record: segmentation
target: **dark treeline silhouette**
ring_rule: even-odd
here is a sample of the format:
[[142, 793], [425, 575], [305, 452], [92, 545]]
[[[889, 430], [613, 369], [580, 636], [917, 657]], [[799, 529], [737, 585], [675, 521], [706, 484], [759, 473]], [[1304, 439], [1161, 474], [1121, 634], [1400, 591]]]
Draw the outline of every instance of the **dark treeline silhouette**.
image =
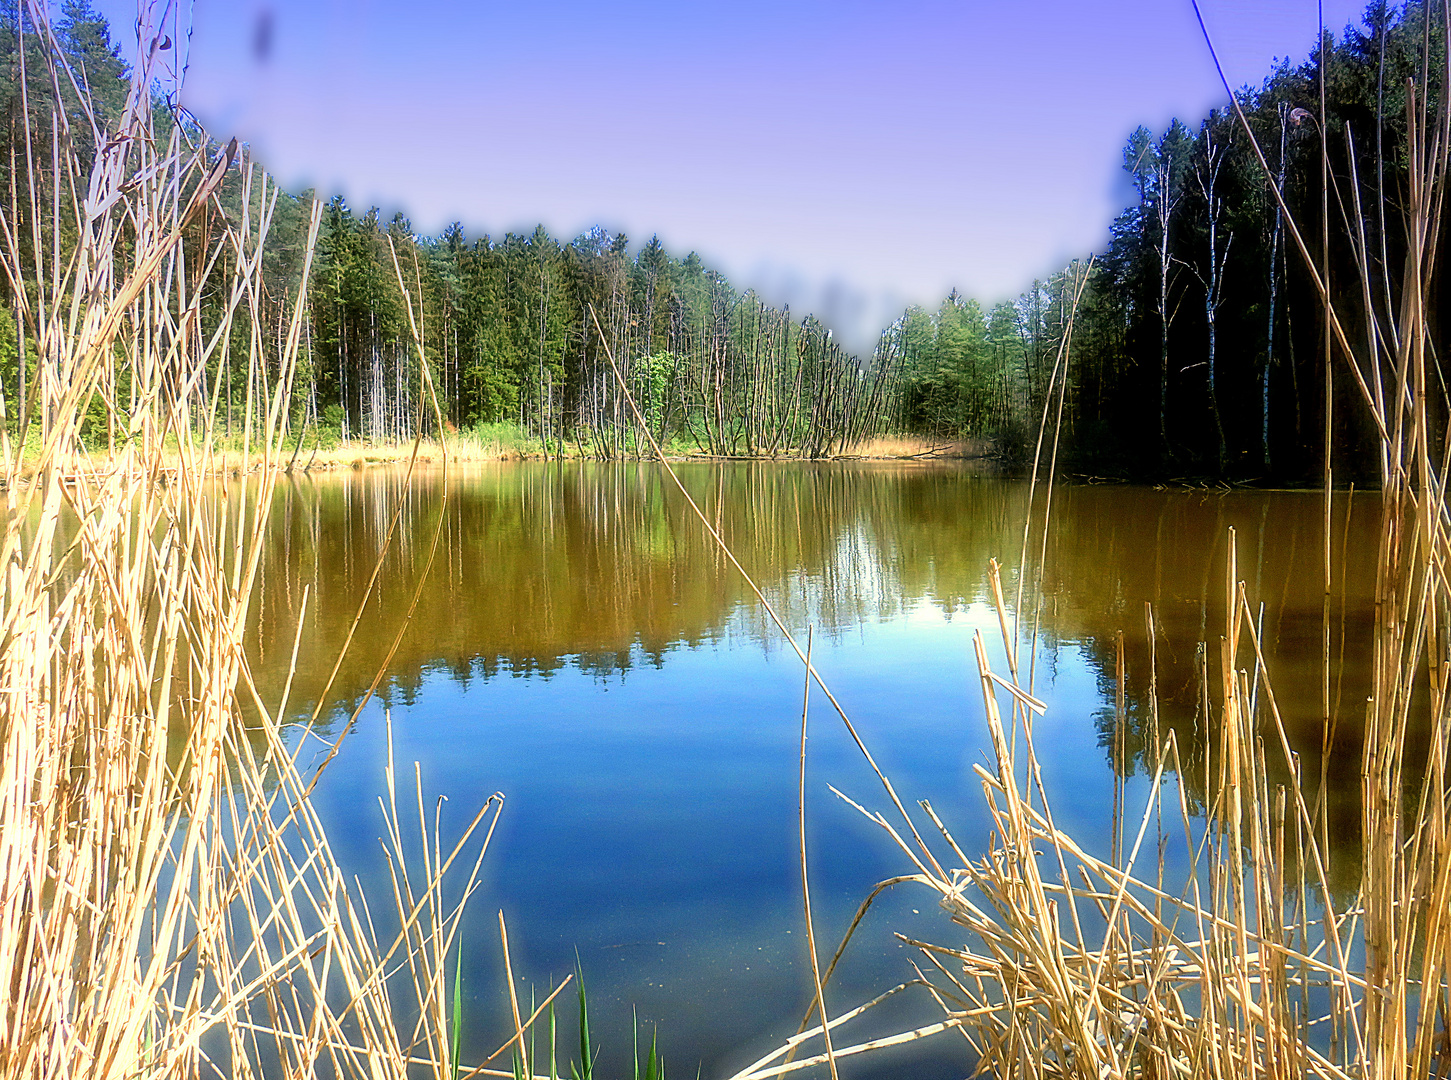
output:
[[[1079, 471], [1121, 475], [1299, 479], [1319, 475], [1324, 456], [1325, 342], [1320, 302], [1271, 186], [1278, 186], [1317, 266], [1327, 255], [1322, 239], [1320, 51], [1301, 64], [1282, 61], [1261, 86], [1237, 94], [1270, 171], [1266, 176], [1233, 108], [1216, 109], [1194, 126], [1176, 120], [1160, 134], [1141, 127], [1129, 137], [1122, 156], [1135, 199], [1114, 221], [1108, 245], [1094, 263], [1075, 322], [1063, 406], [1063, 448]], [[1368, 263], [1372, 304], [1384, 311], [1396, 295], [1406, 251], [1404, 162], [1409, 85], [1433, 130], [1439, 123], [1445, 41], [1443, 4], [1414, 2], [1399, 6], [1375, 0], [1360, 25], [1323, 38], [1331, 293], [1341, 311], [1364, 310], [1357, 260]], [[905, 339], [901, 423], [919, 430], [1021, 437], [1038, 428], [1074, 277], [1083, 267], [1078, 262], [985, 316], [977, 305], [952, 296], [935, 315], [911, 308], [889, 332]], [[1364, 409], [1338, 408], [1332, 421], [1336, 470], [1347, 478], [1374, 468], [1373, 430]], [[1362, 318], [1351, 341], [1363, 371], [1390, 365], [1395, 343], [1370, 341]], [[1330, 360], [1336, 398], [1354, 402], [1360, 392], [1338, 347]], [[1423, 69], [1434, 73], [1429, 87], [1419, 84]]]

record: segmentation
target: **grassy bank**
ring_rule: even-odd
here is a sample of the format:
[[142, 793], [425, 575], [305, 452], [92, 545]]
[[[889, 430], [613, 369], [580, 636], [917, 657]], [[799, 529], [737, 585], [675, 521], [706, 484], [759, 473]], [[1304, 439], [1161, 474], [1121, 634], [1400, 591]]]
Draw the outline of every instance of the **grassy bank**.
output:
[[[442, 462], [445, 454], [455, 463], [519, 460], [605, 460], [606, 450], [589, 441], [548, 446], [514, 424], [492, 424], [448, 435], [441, 445], [437, 439], [421, 439], [418, 448], [418, 459], [430, 463]], [[933, 460], [984, 460], [992, 457], [992, 447], [984, 441], [943, 440], [906, 435], [875, 437], [823, 460], [871, 460], [894, 461]], [[315, 451], [306, 442], [289, 463], [300, 469], [362, 468], [376, 464], [394, 464], [407, 461], [414, 453], [413, 442], [380, 444], [335, 440], [330, 445], [324, 444]], [[809, 459], [789, 452], [762, 458], [723, 458], [677, 439], [660, 448], [669, 460], [719, 460], [800, 461]], [[641, 446], [638, 457], [653, 457], [649, 447]]]
[[[450, 433], [442, 440], [426, 437], [416, 441], [384, 442], [345, 439], [336, 433], [283, 435], [274, 449], [259, 448], [240, 437], [191, 440], [186, 448], [175, 436], [163, 439], [158, 450], [158, 467], [169, 474], [201, 464], [219, 474], [254, 472], [262, 468], [279, 468], [286, 472], [322, 472], [416, 463], [438, 467], [446, 459], [457, 465], [507, 461], [579, 460], [608, 460], [606, 448], [587, 441], [549, 446], [517, 425], [498, 423]], [[991, 444], [984, 441], [941, 440], [905, 435], [876, 437], [826, 459], [809, 459], [786, 452], [767, 458], [723, 458], [677, 440], [662, 448], [668, 460], [844, 461], [975, 461], [998, 467], [1001, 463]], [[132, 455], [129, 450], [86, 446], [84, 440], [69, 457], [75, 475], [103, 475], [123, 467]], [[40, 432], [32, 429], [18, 455], [20, 476], [34, 476], [42, 460], [44, 445]], [[648, 448], [626, 460], [652, 456]]]

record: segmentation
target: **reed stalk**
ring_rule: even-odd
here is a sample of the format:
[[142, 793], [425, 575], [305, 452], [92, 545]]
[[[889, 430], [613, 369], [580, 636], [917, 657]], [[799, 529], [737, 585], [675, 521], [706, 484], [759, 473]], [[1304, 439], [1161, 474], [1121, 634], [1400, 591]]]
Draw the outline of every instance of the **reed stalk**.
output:
[[[352, 1076], [458, 1075], [444, 974], [458, 939], [461, 902], [445, 902], [442, 877], [460, 856], [473, 862], [462, 896], [471, 892], [502, 802], [491, 798], [450, 851], [440, 847], [440, 816], [424, 814], [421, 777], [414, 768], [416, 835], [399, 810], [390, 751], [384, 820], [395, 907], [376, 919], [333, 857], [300, 763], [308, 744], [279, 725], [286, 701], [264, 703], [250, 677], [242, 640], [287, 431], [320, 206], [313, 207], [302, 281], [275, 336], [260, 267], [279, 191], [234, 142], [221, 151], [153, 91], [171, 40], [153, 11], [143, 11], [129, 97], [115, 128], [101, 128], [82, 77], [67, 66], [41, 3], [27, 4], [25, 33], [38, 36], [51, 100], [80, 102], [31, 125], [20, 220], [0, 210], [0, 266], [39, 359], [27, 413], [12, 428], [2, 414], [5, 528], [0, 548], [0, 1064], [3, 1077]], [[220, 391], [207, 376], [225, 353], [248, 374], [240, 459], [262, 466], [227, 484], [228, 459], [213, 436]], [[81, 423], [100, 409], [116, 448], [98, 463], [86, 454]], [[220, 198], [225, 184], [240, 187], [240, 214]], [[40, 449], [24, 451], [33, 428]]]
[[[948, 946], [897, 935], [922, 954], [916, 971], [945, 1016], [937, 1031], [958, 1030], [981, 1074], [1004, 1078], [1324, 1078], [1377, 1080], [1451, 1076], [1451, 837], [1447, 763], [1451, 748], [1451, 510], [1448, 500], [1451, 398], [1438, 373], [1436, 292], [1451, 149], [1450, 70], [1445, 49], [1432, 49], [1429, 18], [1439, 17], [1442, 43], [1451, 39], [1451, 13], [1430, 4], [1420, 77], [1406, 83], [1405, 265], [1384, 275], [1396, 303], [1378, 311], [1359, 204], [1339, 207], [1360, 272], [1358, 310], [1341, 311], [1320, 262], [1329, 241], [1329, 184], [1318, 253], [1294, 221], [1242, 111], [1239, 117], [1324, 308], [1329, 432], [1330, 359], [1345, 366], [1380, 439], [1380, 532], [1376, 551], [1344, 551], [1343, 559], [1376, 560], [1372, 673], [1363, 724], [1359, 885], [1351, 897], [1332, 891], [1324, 777], [1306, 777], [1281, 715], [1259, 636], [1261, 620], [1239, 574], [1232, 530], [1223, 584], [1226, 617], [1219, 640], [1202, 653], [1203, 700], [1216, 716], [1204, 767], [1205, 813], [1192, 811], [1175, 733], [1151, 725], [1142, 812], [1128, 819], [1128, 792], [1116, 783], [1112, 851], [1092, 852], [1055, 824], [1034, 745], [1034, 725], [1045, 709], [1016, 657], [1019, 641], [1034, 642], [1010, 621], [996, 562], [988, 570], [1008, 672], [993, 672], [981, 633], [974, 646], [993, 765], [974, 767], [993, 826], [982, 855], [969, 857], [927, 802], [919, 805], [951, 854], [939, 859], [914, 827], [909, 838], [883, 814], [846, 800], [884, 830], [918, 872], [884, 882], [863, 905], [841, 948], [882, 889], [909, 880], [932, 889], [966, 938]], [[1323, 754], [1334, 751], [1335, 713], [1329, 701], [1330, 453], [1326, 443]], [[827, 1061], [826, 1054], [791, 1061], [819, 1026], [740, 1072], [734, 1080], [763, 1080]], [[1034, 602], [1025, 530], [1016, 618]], [[922, 1036], [919, 1028], [881, 1041], [890, 1044]], [[1427, 93], [1436, 86], [1442, 99], [1433, 114]], [[1047, 510], [1040, 559], [1047, 559]], [[835, 1048], [838, 1060], [863, 1049]], [[1156, 630], [1149, 610], [1150, 657]]]

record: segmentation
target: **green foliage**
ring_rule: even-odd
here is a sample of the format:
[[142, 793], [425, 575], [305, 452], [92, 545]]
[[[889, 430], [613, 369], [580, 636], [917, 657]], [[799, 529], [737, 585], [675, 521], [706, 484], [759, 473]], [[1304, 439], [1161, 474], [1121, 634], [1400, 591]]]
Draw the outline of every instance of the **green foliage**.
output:
[[589, 1029], [587, 996], [582, 970], [576, 970], [578, 1012], [579, 1020], [578, 1024], [580, 1063], [570, 1062], [571, 1080], [593, 1080], [595, 1053], [591, 1045]]
[[664, 1063], [657, 1053], [658, 1028], [653, 1029], [645, 1068], [642, 1074], [639, 1056], [639, 1019], [635, 1015], [633, 1027], [634, 1031], [633, 1063], [634, 1069], [633, 1080], [664, 1080]]
[[[1194, 126], [1175, 119], [1158, 133], [1141, 126], [1126, 139], [1121, 162], [1134, 191], [1088, 275], [1080, 261], [1035, 283], [1014, 302], [995, 305], [986, 316], [953, 293], [935, 313], [911, 307], [887, 330], [903, 360], [896, 416], [900, 427], [935, 436], [991, 437], [1008, 461], [1023, 461], [1044, 417], [1061, 437], [1060, 456], [1072, 470], [1099, 475], [1301, 479], [1321, 474], [1324, 371], [1316, 289], [1291, 239], [1273, 192], [1280, 187], [1293, 217], [1312, 240], [1320, 234], [1319, 62], [1323, 53], [1326, 103], [1324, 142], [1332, 175], [1330, 273], [1333, 300], [1343, 311], [1360, 307], [1356, 246], [1368, 250], [1372, 297], [1393, 295], [1407, 254], [1399, 188], [1407, 142], [1405, 106], [1408, 79], [1423, 89], [1429, 116], [1444, 108], [1445, 24], [1428, 4], [1367, 7], [1362, 26], [1324, 39], [1323, 49], [1304, 64], [1282, 62], [1259, 87], [1241, 91], [1240, 102], [1272, 174], [1266, 177], [1234, 111], [1219, 107]], [[1374, 460], [1375, 430], [1362, 410], [1336, 411], [1336, 475], [1348, 480]], [[1335, 396], [1359, 397], [1345, 357], [1334, 357], [1329, 375]], [[1374, 360], [1359, 355], [1355, 360], [1369, 383]], [[1071, 298], [1078, 284], [1084, 287], [1075, 315]], [[1421, 70], [1429, 57], [1430, 85]]]
[[665, 410], [668, 404], [669, 388], [679, 364], [679, 358], [667, 350], [639, 357], [633, 364], [635, 384], [631, 389], [652, 433], [661, 430], [665, 419]]
[[463, 941], [461, 936], [456, 961], [451, 1021], [450, 1056], [449, 1064], [451, 1080], [458, 1080], [460, 1073], [460, 1058], [462, 1031], [462, 1001]]
[[[796, 326], [789, 314], [735, 288], [694, 253], [678, 259], [654, 236], [633, 248], [627, 236], [595, 227], [565, 243], [544, 229], [471, 237], [456, 223], [435, 237], [417, 235], [402, 214], [385, 220], [377, 208], [355, 208], [335, 196], [324, 207], [309, 282], [302, 281], [313, 192], [283, 193], [250, 164], [226, 173], [217, 195], [221, 215], [258, 222], [275, 194], [255, 323], [268, 329], [260, 350], [270, 357], [304, 285], [310, 301], [296, 377], [294, 427], [316, 418], [316, 443], [405, 441], [416, 435], [510, 423], [555, 454], [571, 443], [603, 458], [641, 452], [626, 394], [635, 395], [656, 438], [718, 453], [827, 452], [869, 427], [868, 410], [881, 402], [863, 390], [863, 369], [810, 320]], [[213, 400], [221, 436], [229, 440], [256, 421], [266, 398], [248, 361], [256, 347], [239, 319], [188, 387], [190, 412], [198, 431]], [[101, 125], [125, 103], [125, 68], [106, 22], [87, 0], [63, 0], [55, 25], [61, 47], [84, 78]], [[26, 26], [29, 117], [37, 172], [19, 178], [18, 205], [28, 205], [32, 179], [47, 189], [34, 193], [49, 206], [55, 185], [45, 174], [49, 120], [56, 105], [36, 27]], [[0, 97], [13, 117], [21, 110], [17, 26], [29, 19], [12, 0], [0, 0]], [[210, 210], [189, 225], [180, 253], [187, 268], [208, 260], [216, 222]], [[183, 124], [187, 140], [205, 147], [208, 135], [158, 93], [151, 103], [159, 139]], [[218, 292], [201, 297], [199, 330], [204, 341], [220, 327], [227, 298]], [[0, 381], [11, 394], [24, 375], [0, 347]], [[79, 94], [61, 101], [83, 138], [90, 129]], [[426, 356], [442, 418], [434, 415], [421, 362]], [[622, 365], [628, 391], [617, 383], [609, 357]], [[238, 253], [222, 250], [219, 277]], [[21, 247], [31, 243], [29, 229], [16, 230]], [[10, 125], [0, 136], [12, 139], [25, 125]], [[75, 238], [62, 237], [62, 260]]]
[[502, 456], [527, 454], [537, 452], [541, 448], [539, 442], [517, 423], [506, 421], [489, 422], [480, 420], [459, 432], [455, 439], [457, 444], [482, 456]]
[[[862, 423], [868, 400], [857, 385], [867, 367], [848, 357], [812, 319], [799, 326], [752, 294], [741, 294], [693, 253], [675, 260], [655, 236], [632, 255], [627, 237], [596, 228], [562, 244], [543, 229], [470, 240], [456, 223], [435, 238], [414, 236], [402, 217], [383, 227], [375, 209], [359, 216], [338, 197], [325, 207], [310, 290], [312, 318], [306, 359], [299, 370], [331, 430], [341, 438], [403, 439], [412, 433], [422, 379], [397, 278], [399, 271], [421, 307], [424, 344], [446, 425], [455, 430], [513, 423], [537, 446], [577, 444], [602, 457], [641, 452], [632, 416], [609, 363], [612, 354], [656, 438], [725, 453], [790, 450], [810, 441], [824, 450]], [[302, 227], [294, 207], [273, 226], [291, 234]], [[286, 281], [290, 264], [284, 260], [269, 271]]]
[[999, 305], [988, 318], [976, 300], [965, 300], [954, 291], [933, 316], [914, 306], [903, 315], [898, 332], [906, 359], [903, 376], [904, 427], [921, 433], [951, 437], [995, 436], [1001, 433], [1014, 416], [1026, 372], [1021, 366], [1017, 321], [1010, 305]]
[[[1121, 150], [1130, 194], [1084, 287], [1061, 371], [1057, 367], [1081, 267], [1068, 267], [988, 310], [954, 292], [937, 309], [909, 308], [885, 330], [872, 356], [854, 357], [822, 325], [740, 290], [693, 252], [677, 258], [653, 235], [641, 245], [598, 227], [565, 242], [544, 229], [471, 237], [456, 223], [434, 237], [416, 235], [406, 218], [328, 201], [317, 242], [297, 392], [323, 445], [346, 439], [386, 441], [437, 434], [399, 278], [410, 294], [446, 430], [477, 431], [507, 447], [574, 447], [605, 458], [642, 452], [632, 415], [609, 361], [613, 355], [655, 438], [674, 449], [724, 455], [829, 455], [883, 430], [995, 441], [1007, 458], [1019, 457], [1062, 389], [1062, 453], [1072, 469], [1137, 474], [1301, 477], [1319, 470], [1320, 440], [1313, 429], [1324, 385], [1314, 287], [1288, 237], [1272, 191], [1281, 187], [1292, 214], [1313, 237], [1318, 231], [1322, 140], [1345, 208], [1331, 213], [1337, 229], [1355, 200], [1362, 206], [1374, 297], [1394, 290], [1406, 248], [1397, 181], [1406, 152], [1407, 81], [1422, 84], [1429, 115], [1439, 115], [1446, 88], [1420, 69], [1444, 70], [1445, 26], [1424, 3], [1371, 5], [1362, 22], [1300, 65], [1286, 61], [1239, 98], [1274, 176], [1264, 176], [1234, 115], [1216, 109], [1200, 123], [1136, 129]], [[58, 105], [85, 139], [80, 100], [64, 82], [57, 101], [34, 26], [25, 26], [28, 118], [23, 116], [17, 26], [29, 22], [14, 0], [0, 0], [0, 99], [13, 117], [29, 120], [38, 174], [16, 174], [16, 202], [50, 204], [48, 120]], [[125, 66], [108, 27], [89, 0], [62, 0], [55, 25], [61, 49], [84, 78], [102, 124], [123, 105]], [[265, 255], [259, 325], [282, 328], [301, 282], [311, 193], [279, 196]], [[240, 322], [197, 380], [195, 418], [215, 392], [223, 436], [234, 439], [264, 397], [247, 384], [250, 341]], [[0, 381], [9, 408], [36, 360], [19, 357], [13, 321], [0, 322]], [[233, 170], [218, 195], [227, 217], [259, 216], [266, 186]], [[1356, 288], [1355, 246], [1337, 234], [1330, 248], [1332, 289]], [[1335, 435], [1349, 453], [1374, 434], [1362, 415], [1339, 413]], [[181, 122], [199, 143], [206, 135], [157, 97], [158, 138]], [[209, 225], [193, 223], [182, 250], [189, 266], [202, 259]], [[222, 296], [200, 305], [203, 337], [220, 325]], [[1320, 133], [1318, 61], [1323, 57], [1327, 108]], [[1333, 391], [1352, 390], [1344, 363], [1330, 371]], [[122, 403], [130, 383], [119, 368], [112, 391]], [[91, 419], [87, 440], [113, 437]], [[24, 260], [31, 231], [15, 230]], [[1204, 179], [1215, 154], [1212, 194]], [[62, 236], [62, 262], [75, 238]]]
[[[1322, 469], [1320, 416], [1326, 379], [1315, 312], [1321, 303], [1273, 195], [1277, 187], [1312, 246], [1320, 231], [1322, 147], [1332, 172], [1330, 269], [1332, 300], [1342, 310], [1360, 307], [1359, 276], [1344, 227], [1363, 209], [1358, 241], [1368, 247], [1372, 296], [1391, 295], [1406, 254], [1398, 179], [1403, 175], [1408, 79], [1427, 95], [1432, 115], [1444, 107], [1445, 25], [1431, 5], [1369, 5], [1361, 26], [1330, 36], [1305, 63], [1282, 62], [1259, 87], [1239, 92], [1240, 105], [1270, 170], [1266, 176], [1234, 111], [1220, 107], [1195, 126], [1174, 121], [1158, 137], [1142, 127], [1131, 136], [1122, 155], [1138, 197], [1116, 220], [1074, 327], [1065, 426], [1070, 459], [1081, 469], [1101, 474], [1305, 478]], [[1335, 449], [1338, 478], [1355, 479], [1356, 463], [1375, 461], [1373, 432], [1363, 411], [1337, 411]], [[1335, 357], [1329, 375], [1335, 396], [1358, 397], [1343, 357]], [[1354, 361], [1368, 374], [1379, 359], [1363, 355]], [[1327, 111], [1319, 116], [1322, 59]], [[1422, 56], [1430, 58], [1431, 85], [1422, 77]]]
[[554, 1006], [551, 1001], [548, 1012], [549, 1018], [549, 1043], [550, 1051], [549, 1080], [558, 1080], [557, 1045], [557, 1026]]
[[83, 79], [102, 129], [123, 110], [129, 89], [129, 74], [118, 45], [112, 42], [108, 23], [89, 0], [62, 0], [60, 14], [56, 24], [57, 35], [78, 79]]
[[[588, 1001], [582, 971], [577, 968], [578, 1035], [579, 1061], [570, 1060], [570, 1080], [594, 1080], [598, 1048], [593, 1046], [590, 1034]], [[449, 1074], [452, 1080], [458, 1080], [462, 1072], [461, 1055], [463, 1024], [463, 943], [460, 939], [456, 961], [450, 1020]], [[634, 1025], [634, 1061], [633, 1080], [665, 1080], [664, 1062], [657, 1049], [658, 1029], [653, 1030], [647, 1057], [642, 1070], [639, 1054], [639, 1024], [636, 1018]], [[553, 1002], [547, 1008], [549, 1032], [549, 1080], [558, 1080], [557, 1039], [557, 1021]], [[512, 1069], [514, 1080], [529, 1080], [525, 1072], [525, 1060], [516, 1043], [512, 1053]], [[535, 1046], [531, 1028], [529, 1060], [536, 1061]]]
[[[12, 313], [9, 308], [0, 308], [0, 371], [8, 373], [14, 372], [18, 349], [16, 324]], [[7, 386], [7, 391], [13, 389]]]

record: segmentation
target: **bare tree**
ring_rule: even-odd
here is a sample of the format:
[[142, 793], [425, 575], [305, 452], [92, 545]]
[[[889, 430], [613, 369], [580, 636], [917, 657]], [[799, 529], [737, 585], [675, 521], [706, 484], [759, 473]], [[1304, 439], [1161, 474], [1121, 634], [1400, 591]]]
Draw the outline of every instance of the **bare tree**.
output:
[[1217, 313], [1223, 299], [1224, 270], [1233, 238], [1233, 231], [1226, 232], [1222, 249], [1219, 242], [1220, 224], [1224, 209], [1224, 199], [1220, 183], [1221, 175], [1233, 137], [1232, 127], [1223, 143], [1215, 141], [1214, 116], [1212, 112], [1202, 130], [1203, 153], [1196, 161], [1193, 174], [1196, 185], [1204, 200], [1208, 243], [1207, 273], [1191, 262], [1187, 264], [1203, 286], [1207, 336], [1207, 381], [1209, 404], [1217, 432], [1219, 472], [1224, 472], [1227, 462], [1227, 448], [1222, 419], [1217, 400]]
[[1167, 431], [1167, 415], [1169, 364], [1169, 332], [1173, 316], [1169, 304], [1175, 262], [1171, 246], [1171, 227], [1176, 209], [1183, 196], [1183, 186], [1178, 177], [1173, 146], [1170, 142], [1173, 128], [1160, 142], [1153, 169], [1153, 210], [1157, 227], [1155, 250], [1158, 269], [1158, 287], [1156, 307], [1160, 325], [1160, 383], [1159, 426], [1161, 443], [1166, 452], [1171, 452]]
[[1261, 437], [1263, 466], [1268, 470], [1271, 464], [1269, 436], [1269, 386], [1274, 357], [1277, 306], [1280, 275], [1279, 265], [1283, 259], [1283, 202], [1288, 156], [1288, 127], [1287, 123], [1288, 105], [1282, 101], [1278, 107], [1280, 134], [1280, 149], [1279, 166], [1274, 182], [1280, 198], [1274, 200], [1275, 206], [1269, 265], [1269, 299], [1265, 357], [1261, 374]]

